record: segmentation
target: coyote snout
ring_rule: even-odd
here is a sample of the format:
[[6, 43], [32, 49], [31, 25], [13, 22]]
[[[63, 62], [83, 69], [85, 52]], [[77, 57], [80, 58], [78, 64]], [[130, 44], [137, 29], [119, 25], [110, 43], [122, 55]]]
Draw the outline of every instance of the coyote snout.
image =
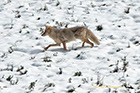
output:
[[42, 30], [41, 36], [47, 36], [48, 35], [48, 31], [49, 31], [48, 27], [46, 26], [44, 33]]
[[44, 36], [45, 34], [45, 32], [43, 32], [42, 31], [41, 36]]
[[88, 29], [84, 27], [74, 27], [70, 28], [58, 29], [54, 27], [48, 26], [44, 26], [46, 27], [44, 33], [43, 31], [42, 36], [47, 36], [47, 35], [51, 38], [56, 42], [56, 44], [52, 44], [44, 48], [46, 51], [49, 47], [54, 46], [60, 46], [61, 42], [63, 45], [65, 51], [66, 49], [66, 43], [72, 41], [76, 39], [79, 39], [83, 41], [82, 47], [84, 47], [84, 44], [87, 43], [91, 45], [93, 48], [94, 44], [93, 43], [89, 41], [89, 39], [98, 45], [100, 44], [96, 36]]

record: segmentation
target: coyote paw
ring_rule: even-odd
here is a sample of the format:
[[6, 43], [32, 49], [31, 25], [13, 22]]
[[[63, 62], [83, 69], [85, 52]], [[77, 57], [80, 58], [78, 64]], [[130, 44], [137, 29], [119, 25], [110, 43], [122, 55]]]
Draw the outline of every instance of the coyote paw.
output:
[[49, 48], [47, 47], [43, 47], [44, 50], [41, 51], [44, 52]]
[[45, 52], [47, 50], [43, 49], [42, 52]]
[[91, 48], [95, 46], [94, 45], [92, 42], [91, 47]]

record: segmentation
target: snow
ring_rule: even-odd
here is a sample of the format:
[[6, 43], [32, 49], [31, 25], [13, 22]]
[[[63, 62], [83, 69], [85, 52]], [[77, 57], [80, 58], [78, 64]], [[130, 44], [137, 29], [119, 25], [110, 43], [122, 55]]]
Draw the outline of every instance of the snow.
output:
[[[66, 92], [75, 93], [112, 93], [116, 91], [119, 93], [136, 93], [140, 91], [140, 47], [140, 0], [73, 0], [0, 0], [0, 93], [43, 93], [68, 93]], [[51, 26], [56, 26], [59, 28], [65, 28], [66, 24], [68, 27], [79, 26], [85, 26], [89, 29], [98, 37], [101, 44], [91, 48], [87, 43], [84, 48], [81, 48], [82, 42], [78, 40], [67, 43], [67, 51], [63, 51], [63, 46], [59, 47], [51, 47], [46, 52], [42, 52], [44, 46], [55, 43], [52, 39], [47, 36], [42, 38], [41, 34], [40, 29], [45, 29], [44, 24]], [[101, 25], [103, 28], [101, 31], [97, 30], [97, 26]], [[128, 7], [130, 9], [128, 12]]]

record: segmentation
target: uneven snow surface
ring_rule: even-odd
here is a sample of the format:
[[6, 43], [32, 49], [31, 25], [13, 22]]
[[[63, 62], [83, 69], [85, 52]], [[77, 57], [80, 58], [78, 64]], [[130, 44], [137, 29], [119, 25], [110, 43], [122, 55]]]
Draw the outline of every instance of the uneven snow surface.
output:
[[[140, 93], [140, 0], [0, 0], [0, 93]], [[51, 26], [55, 26], [59, 28], [71, 27], [76, 26], [85, 26], [93, 32], [99, 39], [100, 45], [96, 45], [92, 48], [87, 43], [84, 48], [81, 48], [82, 42], [78, 40], [67, 43], [67, 51], [63, 51], [63, 46], [59, 47], [51, 47], [46, 52], [42, 52], [44, 46], [55, 43], [49, 36], [43, 37], [41, 35], [41, 30], [46, 28], [44, 26], [45, 24]]]

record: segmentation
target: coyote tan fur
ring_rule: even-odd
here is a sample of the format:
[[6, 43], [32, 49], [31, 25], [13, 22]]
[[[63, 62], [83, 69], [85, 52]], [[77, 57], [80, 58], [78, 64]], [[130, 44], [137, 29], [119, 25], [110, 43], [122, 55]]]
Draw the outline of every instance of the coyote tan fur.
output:
[[51, 38], [57, 43], [55, 44], [51, 44], [43, 49], [46, 50], [50, 47], [53, 46], [60, 46], [61, 42], [63, 45], [65, 51], [66, 49], [66, 43], [72, 41], [76, 39], [79, 39], [83, 41], [82, 47], [84, 47], [85, 42], [89, 44], [93, 47], [94, 45], [93, 43], [89, 41], [89, 39], [98, 45], [100, 44], [96, 36], [88, 29], [84, 27], [74, 27], [70, 28], [58, 29], [54, 27], [48, 26], [44, 26], [46, 27], [44, 33], [43, 31], [42, 36], [46, 36], [47, 35]]

